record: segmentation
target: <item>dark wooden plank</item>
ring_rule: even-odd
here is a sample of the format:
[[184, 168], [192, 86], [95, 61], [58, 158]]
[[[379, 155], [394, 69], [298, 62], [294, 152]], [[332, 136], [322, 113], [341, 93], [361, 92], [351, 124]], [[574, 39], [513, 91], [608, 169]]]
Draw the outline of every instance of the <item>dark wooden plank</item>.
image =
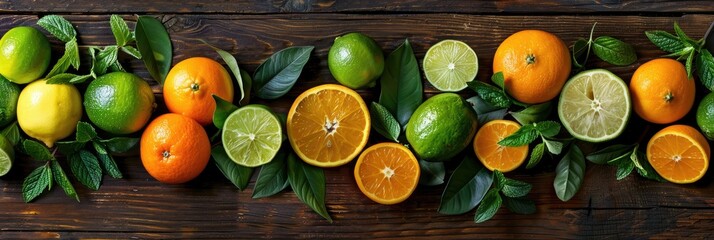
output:
[[145, 13], [230, 13], [253, 14], [278, 13], [324, 13], [347, 12], [376, 13], [382, 12], [401, 13], [417, 13], [422, 12], [445, 13], [461, 13], [484, 14], [495, 13], [510, 14], [595, 13], [671, 13], [675, 14], [684, 13], [713, 13], [714, 9], [710, 1], [704, 0], [673, 1], [659, 0], [654, 1], [646, 0], [606, 1], [582, 0], [554, 0], [532, 1], [526, 0], [494, 1], [452, 0], [448, 1], [436, 0], [428, 0], [424, 1], [416, 0], [392, 1], [388, 0], [364, 1], [308, 0], [240, 1], [230, 1], [208, 2], [199, 0], [177, 1], [107, 1], [85, 0], [58, 1], [50, 0], [25, 1], [17, 0], [1, 0], [0, 5], [0, 12], [16, 14], [23, 13]]
[[[328, 183], [327, 204], [336, 223], [330, 224], [312, 212], [291, 193], [283, 193], [267, 199], [250, 199], [251, 189], [239, 193], [212, 164], [197, 180], [185, 185], [167, 185], [158, 183], [147, 174], [135, 156], [118, 161], [127, 179], [106, 179], [100, 191], [91, 191], [76, 183], [82, 203], [75, 203], [56, 188], [31, 204], [22, 203], [21, 192], [22, 179], [38, 164], [20, 159], [11, 173], [0, 180], [0, 202], [3, 206], [0, 216], [0, 238], [26, 237], [37, 238], [57, 236], [63, 238], [98, 237], [183, 238], [358, 238], [391, 237], [425, 238], [435, 235], [457, 238], [576, 238], [580, 237], [641, 238], [651, 237], [672, 238], [686, 236], [710, 238], [709, 224], [714, 220], [712, 178], [709, 174], [699, 183], [685, 186], [647, 181], [635, 176], [615, 182], [613, 167], [588, 165], [585, 185], [571, 201], [564, 203], [556, 198], [552, 185], [555, 160], [545, 160], [539, 168], [530, 171], [520, 170], [507, 175], [535, 184], [530, 197], [538, 203], [538, 214], [526, 216], [515, 215], [502, 208], [491, 222], [473, 224], [473, 213], [456, 216], [443, 216], [436, 212], [443, 187], [420, 187], [408, 201], [395, 206], [383, 206], [372, 202], [361, 194], [354, 183], [351, 166], [325, 170]], [[207, 47], [201, 46], [197, 39], [202, 38], [235, 54], [243, 67], [252, 72], [263, 59], [284, 47], [296, 45], [316, 45], [315, 54], [301, 80], [287, 96], [275, 101], [259, 101], [283, 113], [298, 94], [310, 87], [334, 81], [326, 68], [326, 55], [333, 38], [346, 32], [359, 31], [374, 37], [386, 52], [393, 50], [407, 36], [411, 41], [418, 59], [422, 59], [428, 47], [442, 39], [452, 38], [463, 40], [473, 47], [480, 59], [479, 80], [488, 80], [493, 53], [500, 42], [513, 32], [528, 28], [545, 29], [560, 36], [569, 43], [580, 37], [586, 37], [593, 22], [598, 21], [597, 35], [610, 35], [635, 44], [642, 63], [661, 54], [644, 36], [643, 31], [653, 29], [670, 29], [675, 20], [693, 37], [702, 37], [714, 15], [686, 15], [682, 17], [616, 16], [488, 16], [441, 14], [366, 15], [359, 14], [270, 15], [239, 16], [161, 15], [170, 30], [175, 49], [175, 61], [194, 56], [218, 57]], [[69, 19], [77, 26], [82, 46], [111, 44], [114, 40], [108, 26], [108, 16], [68, 15]], [[0, 33], [14, 26], [35, 24], [36, 16], [0, 16]], [[615, 67], [593, 60], [592, 67], [605, 67], [627, 80], [637, 66]], [[126, 65], [146, 79], [148, 75], [139, 61], [132, 60]], [[375, 98], [376, 89], [359, 91], [367, 101]], [[637, 139], [642, 128], [628, 129], [627, 138]], [[426, 83], [426, 91], [430, 94], [437, 92]], [[623, 24], [629, 28], [622, 32]]]

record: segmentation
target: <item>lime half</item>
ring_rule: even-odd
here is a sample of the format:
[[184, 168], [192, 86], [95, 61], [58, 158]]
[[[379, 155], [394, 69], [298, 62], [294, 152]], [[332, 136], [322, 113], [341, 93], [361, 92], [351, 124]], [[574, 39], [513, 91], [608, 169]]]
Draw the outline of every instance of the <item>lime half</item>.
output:
[[248, 167], [256, 167], [267, 163], [271, 161], [277, 153], [281, 146], [282, 142], [282, 129], [281, 124], [277, 117], [272, 113], [267, 106], [259, 105], [248, 105], [238, 109], [229, 115], [224, 124], [222, 132], [222, 137], [223, 145], [229, 157], [235, 162], [240, 165]]
[[423, 67], [427, 80], [436, 88], [441, 91], [453, 92], [462, 90], [467, 87], [467, 83], [474, 80], [478, 71], [478, 59], [476, 54], [468, 45], [463, 42], [455, 40], [443, 40], [430, 48], [427, 52], [423, 61]]
[[563, 88], [558, 105], [558, 114], [561, 121], [568, 132], [576, 138], [590, 142], [600, 142], [610, 140], [620, 135], [625, 128], [631, 112], [631, 102], [628, 88], [624, 81], [609, 71], [602, 69], [595, 69], [579, 73], [570, 79]]
[[5, 175], [10, 171], [14, 157], [14, 151], [13, 146], [9, 140], [4, 136], [0, 134], [0, 176], [4, 176]]

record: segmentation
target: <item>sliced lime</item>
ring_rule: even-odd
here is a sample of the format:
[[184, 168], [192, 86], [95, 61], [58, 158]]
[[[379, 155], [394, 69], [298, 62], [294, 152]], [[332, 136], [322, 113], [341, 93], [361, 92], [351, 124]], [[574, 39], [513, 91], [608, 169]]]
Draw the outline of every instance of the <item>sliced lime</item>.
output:
[[4, 136], [0, 134], [0, 176], [4, 176], [5, 175], [10, 171], [14, 157], [14, 151], [12, 143]]
[[628, 88], [624, 81], [609, 71], [602, 69], [595, 69], [579, 73], [570, 79], [563, 88], [558, 105], [558, 114], [561, 121], [568, 132], [576, 138], [590, 142], [600, 142], [610, 140], [620, 135], [625, 128], [631, 112], [631, 102]]
[[256, 167], [267, 163], [271, 161], [277, 153], [281, 146], [282, 142], [282, 129], [281, 124], [277, 117], [271, 112], [267, 106], [259, 105], [249, 105], [238, 109], [229, 115], [224, 124], [222, 132], [222, 137], [223, 145], [229, 157], [235, 162], [240, 165], [248, 167]]
[[476, 54], [468, 45], [463, 42], [455, 40], [443, 40], [430, 48], [425, 55], [423, 62], [423, 67], [427, 80], [436, 88], [441, 91], [453, 92], [462, 90], [467, 87], [467, 83], [473, 81], [477, 74], [478, 70], [478, 59]]

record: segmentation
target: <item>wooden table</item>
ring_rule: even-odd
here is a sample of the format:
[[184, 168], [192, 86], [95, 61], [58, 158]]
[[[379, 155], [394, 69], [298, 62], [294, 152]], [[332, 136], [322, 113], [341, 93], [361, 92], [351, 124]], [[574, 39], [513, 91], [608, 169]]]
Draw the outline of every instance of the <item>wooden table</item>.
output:
[[[481, 224], [473, 223], [473, 212], [456, 216], [439, 215], [437, 211], [443, 186], [419, 187], [407, 202], [392, 206], [379, 205], [364, 197], [357, 188], [352, 175], [353, 164], [325, 171], [327, 179], [327, 207], [335, 222], [329, 223], [304, 205], [289, 191], [264, 199], [251, 199], [251, 189], [240, 192], [211, 164], [201, 176], [186, 185], [163, 185], [149, 176], [136, 156], [118, 159], [125, 179], [105, 178], [99, 191], [91, 191], [72, 179], [81, 199], [79, 203], [65, 196], [61, 190], [54, 189], [28, 205], [21, 200], [22, 179], [39, 163], [19, 159], [10, 174], [0, 178], [0, 238], [249, 238], [430, 238], [434, 236], [458, 238], [676, 238], [681, 237], [710, 238], [714, 233], [714, 189], [711, 172], [696, 184], [684, 185], [652, 182], [634, 175], [616, 182], [614, 167], [588, 164], [585, 182], [578, 194], [567, 203], [556, 198], [553, 186], [555, 160], [547, 159], [536, 169], [514, 171], [507, 176], [534, 184], [529, 197], [537, 202], [537, 214], [517, 215], [503, 209], [491, 220]], [[568, 44], [587, 36], [593, 23], [597, 22], [596, 35], [614, 36], [634, 45], [639, 57], [638, 63], [624, 67], [615, 67], [591, 58], [589, 68], [606, 67], [627, 81], [641, 63], [664, 54], [646, 39], [643, 31], [658, 29], [670, 31], [675, 20], [694, 38], [701, 38], [714, 18], [714, 4], [710, 1], [589, 1], [585, 0], [499, 1], [449, 0], [353, 1], [315, 0], [239, 1], [100, 1], [78, 0], [66, 1], [44, 0], [27, 1], [1, 0], [0, 5], [0, 34], [17, 25], [34, 25], [40, 15], [61, 14], [78, 28], [80, 45], [108, 45], [114, 42], [108, 23], [110, 14], [117, 13], [129, 21], [132, 29], [138, 13], [157, 16], [169, 30], [174, 47], [174, 63], [189, 57], [202, 56], [219, 59], [212, 50], [198, 41], [203, 39], [234, 54], [243, 68], [252, 73], [259, 63], [278, 50], [295, 45], [315, 45], [316, 49], [301, 78], [287, 96], [275, 101], [254, 101], [269, 105], [279, 112], [285, 112], [296, 96], [310, 87], [334, 81], [326, 65], [326, 54], [335, 37], [348, 32], [359, 31], [373, 37], [388, 54], [406, 38], [410, 39], [419, 62], [430, 46], [443, 39], [459, 39], [471, 45], [480, 58], [479, 80], [487, 80], [491, 74], [492, 57], [499, 43], [509, 35], [521, 29], [543, 29], [558, 35]], [[146, 79], [150, 79], [141, 61], [126, 59], [125, 66]], [[649, 135], [663, 126], [633, 126], [624, 134], [638, 135], [647, 128]], [[377, 90], [364, 90], [360, 92], [368, 103], [377, 97]], [[61, 44], [53, 39], [54, 57], [60, 54]], [[425, 82], [426, 96], [438, 92]], [[154, 81], [155, 94], [160, 97], [160, 90]], [[469, 91], [464, 91], [463, 96], [474, 95]]]

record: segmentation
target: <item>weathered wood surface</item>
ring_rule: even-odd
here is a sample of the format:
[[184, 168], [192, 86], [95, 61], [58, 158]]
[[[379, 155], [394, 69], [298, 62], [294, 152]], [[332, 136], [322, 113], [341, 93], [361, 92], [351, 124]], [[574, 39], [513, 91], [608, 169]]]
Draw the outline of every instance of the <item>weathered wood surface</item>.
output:
[[[436, 212], [443, 186], [418, 188], [408, 201], [394, 206], [381, 206], [364, 197], [353, 182], [352, 164], [334, 169], [326, 169], [328, 210], [336, 222], [328, 223], [304, 205], [290, 191], [265, 199], [251, 200], [251, 189], [240, 192], [211, 164], [198, 179], [184, 185], [165, 185], [152, 180], [135, 156], [119, 160], [120, 169], [125, 173], [125, 179], [105, 178], [100, 191], [91, 191], [74, 181], [82, 202], [77, 204], [58, 189], [43, 195], [35, 203], [22, 203], [21, 190], [22, 180], [38, 163], [20, 159], [9, 175], [0, 178], [0, 238], [76, 238], [89, 237], [112, 238], [342, 238], [434, 238], [434, 235], [457, 238], [680, 238], [685, 237], [710, 238], [714, 235], [711, 226], [714, 221], [714, 190], [711, 173], [698, 183], [684, 186], [648, 181], [633, 175], [621, 181], [614, 180], [615, 168], [588, 164], [585, 185], [570, 202], [561, 202], [555, 195], [552, 184], [556, 160], [545, 160], [534, 170], [517, 170], [508, 176], [535, 184], [529, 196], [537, 202], [538, 212], [533, 215], [515, 215], [502, 208], [490, 222], [473, 224], [473, 213], [455, 216], [440, 215]], [[333, 81], [326, 66], [326, 55], [333, 38], [346, 32], [359, 31], [372, 36], [388, 53], [408, 37], [420, 62], [428, 48], [440, 40], [449, 38], [463, 40], [473, 47], [480, 59], [479, 80], [486, 80], [491, 75], [490, 64], [497, 45], [510, 34], [521, 29], [543, 29], [556, 34], [568, 43], [588, 35], [592, 23], [599, 22], [595, 34], [615, 36], [634, 45], [640, 58], [637, 64], [625, 67], [614, 67], [591, 58], [590, 67], [606, 67], [627, 81], [638, 65], [663, 54], [647, 41], [642, 31], [654, 29], [670, 30], [674, 21], [678, 21], [684, 30], [697, 38], [702, 36], [714, 17], [708, 14], [689, 14], [681, 16], [609, 16], [569, 15], [521, 16], [443, 14], [360, 14], [327, 13], [317, 14], [207, 15], [198, 14], [158, 15], [168, 27], [174, 46], [175, 62], [194, 56], [218, 57], [210, 48], [200, 45], [199, 38], [234, 53], [242, 67], [252, 72], [261, 61], [280, 49], [295, 45], [316, 45], [316, 50], [300, 80], [288, 95], [276, 101], [255, 101], [272, 106], [276, 111], [285, 112], [295, 97], [307, 88]], [[109, 15], [65, 15], [78, 28], [81, 45], [106, 45], [114, 42], [108, 23]], [[0, 14], [0, 34], [17, 25], [33, 25], [38, 16], [12, 13]], [[636, 140], [641, 135], [649, 136], [662, 127], [631, 124], [622, 141]], [[126, 66], [146, 79], [148, 75], [140, 61], [130, 60]], [[377, 90], [360, 90], [367, 102], [375, 98]], [[132, 12], [141, 10], [123, 11], [107, 3], [103, 12]], [[425, 82], [427, 96], [437, 92]], [[0, 2], [0, 10], [8, 5], [22, 2]], [[133, 15], [124, 15], [132, 21]], [[159, 97], [159, 88], [153, 83]]]

